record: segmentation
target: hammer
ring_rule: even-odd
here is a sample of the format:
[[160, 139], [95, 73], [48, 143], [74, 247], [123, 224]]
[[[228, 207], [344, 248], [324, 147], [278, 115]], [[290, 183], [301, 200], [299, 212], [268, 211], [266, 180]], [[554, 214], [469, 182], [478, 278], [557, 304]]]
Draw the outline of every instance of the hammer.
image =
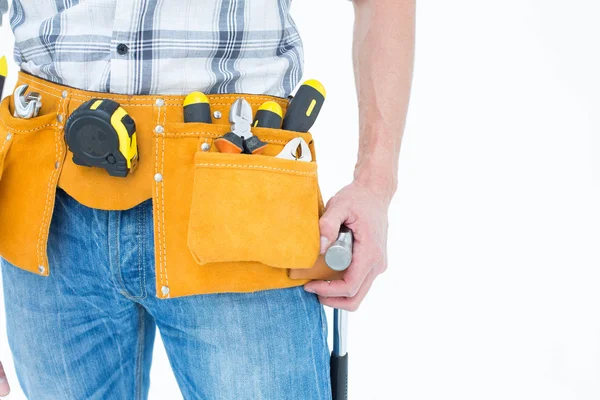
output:
[[[334, 318], [333, 349], [330, 361], [330, 370], [333, 400], [348, 400], [348, 364], [347, 341], [347, 324], [348, 314], [346, 310], [334, 309]], [[350, 265], [352, 260], [353, 238], [352, 231], [346, 227], [342, 226], [337, 240], [330, 246], [325, 255], [325, 263], [332, 269], [338, 271], [346, 270]]]

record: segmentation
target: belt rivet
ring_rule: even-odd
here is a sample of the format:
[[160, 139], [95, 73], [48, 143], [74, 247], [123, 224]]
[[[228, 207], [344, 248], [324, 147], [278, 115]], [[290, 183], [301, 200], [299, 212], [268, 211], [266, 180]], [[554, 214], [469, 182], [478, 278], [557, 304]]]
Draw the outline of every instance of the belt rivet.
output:
[[58, 122], [61, 123], [63, 122], [63, 116], [62, 114], [58, 114], [57, 117]]
[[8, 133], [6, 137], [7, 142], [8, 141], [12, 139], [12, 134], [10, 133]]
[[210, 144], [205, 142], [206, 143], [202, 143], [201, 148], [201, 150], [205, 152], [210, 150]]
[[154, 180], [157, 182], [161, 182], [163, 179], [163, 178], [162, 174], [158, 173], [157, 172], [154, 176]]
[[66, 98], [68, 96], [68, 92], [65, 90], [63, 91], [62, 92], [62, 98]]
[[60, 163], [61, 162], [57, 161], [55, 163], [55, 169], [59, 169], [60, 165]]
[[165, 105], [165, 100], [160, 98], [156, 100], [156, 105], [159, 107], [161, 107]]
[[38, 270], [40, 274], [44, 274], [45, 272], [45, 267], [40, 265], [38, 268]]
[[214, 115], [213, 113], [215, 119], [220, 119], [222, 117], [222, 113], [221, 112], [217, 110], [218, 111], [214, 111]]
[[170, 291], [169, 287], [165, 286], [162, 286], [161, 291], [164, 296], [167, 296], [168, 295]]
[[158, 133], [163, 133], [164, 131], [164, 130], [163, 126], [159, 125], [158, 124], [155, 128], [155, 132]]

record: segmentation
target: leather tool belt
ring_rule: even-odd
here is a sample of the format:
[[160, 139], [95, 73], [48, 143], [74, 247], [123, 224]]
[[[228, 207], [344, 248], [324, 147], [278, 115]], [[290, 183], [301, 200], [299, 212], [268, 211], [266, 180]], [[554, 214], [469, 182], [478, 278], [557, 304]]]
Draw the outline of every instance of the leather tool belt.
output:
[[[213, 111], [219, 111], [222, 117], [213, 119], [212, 123], [183, 123], [183, 96], [133, 96], [84, 91], [52, 83], [21, 72], [17, 85], [28, 84], [30, 89], [43, 95], [43, 104], [38, 117], [22, 120], [12, 116], [10, 95], [0, 105], [0, 255], [12, 264], [33, 273], [46, 276], [50, 274], [46, 249], [57, 185], [86, 207], [107, 210], [126, 210], [152, 198], [153, 209], [157, 296], [161, 298], [220, 292], [246, 292], [302, 285], [310, 279], [290, 279], [288, 271], [312, 270], [319, 253], [319, 218], [325, 210], [318, 184], [316, 162], [302, 162], [272, 157], [279, 153], [287, 142], [299, 136], [307, 141], [315, 161], [314, 145], [311, 134], [264, 128], [253, 128], [253, 133], [268, 145], [262, 155], [219, 153], [212, 142], [231, 130], [227, 115], [236, 98], [244, 97], [252, 106], [254, 112], [267, 100], [277, 101], [285, 111], [288, 101], [280, 98], [258, 95], [208, 95]], [[69, 115], [83, 103], [93, 98], [115, 100], [126, 110], [136, 123], [139, 158], [137, 169], [125, 178], [111, 177], [105, 170], [75, 165], [65, 143], [64, 125]]]

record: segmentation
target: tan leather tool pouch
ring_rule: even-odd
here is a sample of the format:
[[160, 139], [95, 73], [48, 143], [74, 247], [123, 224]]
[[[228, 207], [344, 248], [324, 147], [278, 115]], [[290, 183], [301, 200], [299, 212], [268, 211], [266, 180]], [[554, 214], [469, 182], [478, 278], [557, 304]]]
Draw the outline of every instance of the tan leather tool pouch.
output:
[[[134, 96], [88, 92], [55, 84], [21, 73], [18, 84], [30, 84], [29, 89], [42, 93], [43, 106], [38, 117], [26, 120], [13, 117], [9, 105], [12, 99], [8, 96], [0, 105], [0, 255], [15, 266], [42, 275], [49, 275], [47, 244], [57, 185], [84, 206], [105, 210], [127, 210], [151, 198], [153, 208], [154, 240], [157, 296], [163, 298], [212, 293], [245, 292], [297, 286], [316, 278], [326, 278], [330, 272], [319, 262], [319, 223], [324, 207], [318, 183], [316, 158], [312, 134], [253, 127], [252, 133], [268, 144], [262, 155], [228, 154], [218, 152], [213, 141], [231, 130], [227, 117], [232, 103], [241, 96], [248, 100], [254, 112], [266, 101], [277, 101], [285, 111], [288, 101], [270, 96], [237, 94], [209, 95], [215, 116], [211, 124], [183, 122], [183, 96]], [[111, 177], [103, 169], [78, 166], [73, 161], [64, 141], [64, 124], [70, 114], [91, 98], [109, 98], [119, 103], [136, 123], [139, 163], [137, 169], [124, 178]], [[302, 137], [309, 145], [313, 161], [305, 162], [274, 157], [295, 137]], [[306, 271], [300, 275], [288, 271]]]
[[[156, 185], [156, 221], [164, 221], [165, 226], [155, 225], [157, 255], [168, 254], [171, 271], [191, 254], [199, 271], [220, 270], [224, 273], [236, 269], [249, 275], [248, 285], [269, 288], [285, 283], [288, 268], [309, 269], [314, 265], [319, 253], [319, 217], [324, 209], [318, 183], [316, 162], [302, 162], [275, 157], [289, 140], [301, 136], [308, 142], [315, 159], [311, 134], [253, 127], [253, 133], [268, 145], [261, 155], [219, 153], [213, 141], [229, 131], [229, 125], [196, 123], [166, 123], [164, 134], [157, 134], [157, 172], [160, 176]], [[273, 267], [283, 272], [264, 275], [265, 267]], [[253, 276], [252, 270], [262, 268], [264, 274]], [[168, 156], [163, 160], [161, 156], [163, 149]]]
[[[303, 162], [274, 157], [267, 154], [279, 151], [282, 145], [270, 143], [270, 151], [263, 155], [231, 154], [199, 151], [195, 153], [194, 169], [193, 197], [188, 230], [188, 245], [197, 262], [201, 264], [236, 261], [256, 261], [272, 267], [283, 268], [309, 268], [313, 266], [319, 251], [319, 195], [316, 162]], [[279, 141], [298, 136], [281, 130], [278, 134]]]
[[[58, 128], [56, 107], [61, 105], [48, 103], [40, 112], [40, 116], [29, 119], [14, 118], [9, 107], [11, 96], [4, 98], [0, 106], [0, 253], [9, 262], [37, 274], [45, 275], [49, 274], [46, 246], [54, 202], [56, 185], [65, 151], [61, 134]], [[52, 108], [54, 112], [45, 112]]]

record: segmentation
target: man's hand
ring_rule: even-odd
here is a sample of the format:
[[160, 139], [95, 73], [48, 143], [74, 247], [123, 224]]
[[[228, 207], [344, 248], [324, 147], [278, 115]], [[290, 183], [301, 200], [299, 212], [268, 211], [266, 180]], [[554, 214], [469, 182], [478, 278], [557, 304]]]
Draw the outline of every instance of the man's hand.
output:
[[321, 240], [321, 254], [325, 253], [327, 249], [337, 238], [341, 224], [345, 225], [353, 232], [354, 238], [353, 258], [352, 263], [346, 271], [343, 280], [333, 281], [313, 281], [304, 286], [305, 290], [317, 294], [322, 304], [335, 308], [351, 311], [356, 311], [368, 292], [377, 276], [387, 269], [387, 244], [389, 200], [355, 181], [344, 188], [328, 202], [325, 213], [320, 220]]
[[359, 107], [359, 152], [354, 174], [355, 181], [343, 189], [328, 202], [327, 209], [320, 222], [322, 240], [321, 247], [322, 254], [336, 238], [340, 227], [343, 223], [354, 232], [353, 262], [346, 271], [343, 280], [329, 282], [323, 281], [314, 281], [305, 285], [305, 290], [318, 294], [321, 303], [336, 308], [352, 311], [357, 310], [377, 276], [387, 269], [387, 254], [388, 208], [397, 186], [398, 160], [408, 107], [414, 56], [415, 0], [354, 0], [355, 20], [353, 58]]
[[4, 397], [9, 395], [8, 394], [10, 393], [10, 388], [2, 363], [0, 363], [0, 397]]

